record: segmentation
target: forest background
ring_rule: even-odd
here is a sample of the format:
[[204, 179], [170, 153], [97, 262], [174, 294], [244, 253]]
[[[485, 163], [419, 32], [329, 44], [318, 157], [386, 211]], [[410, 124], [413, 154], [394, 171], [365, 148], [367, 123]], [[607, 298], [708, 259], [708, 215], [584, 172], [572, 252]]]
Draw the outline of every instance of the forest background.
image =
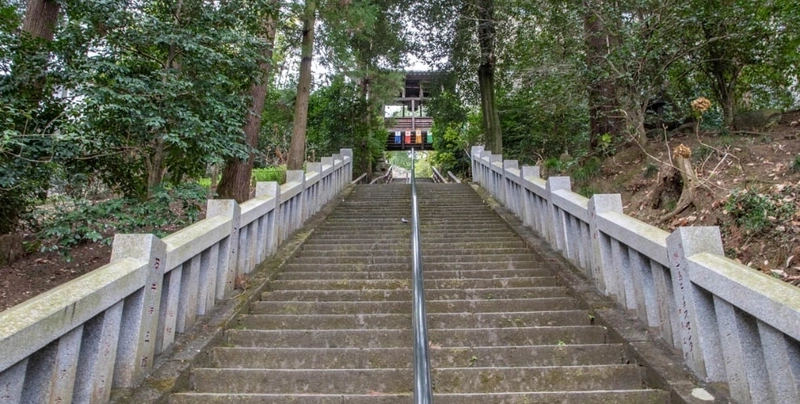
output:
[[282, 173], [347, 147], [354, 149], [355, 172], [376, 172], [385, 162], [384, 106], [400, 92], [404, 70], [417, 63], [439, 72], [429, 104], [436, 150], [428, 161], [442, 170], [468, 176], [470, 146], [477, 144], [522, 164], [540, 164], [547, 175], [572, 175], [576, 191], [588, 196], [600, 192], [623, 192], [627, 212], [666, 229], [681, 224], [721, 224], [730, 256], [790, 282], [800, 279], [795, 258], [800, 230], [796, 197], [800, 164], [795, 112], [799, 102], [800, 10], [794, 1], [718, 0], [585, 0], [578, 2], [547, 0], [215, 0], [0, 0], [0, 259], [11, 263], [1, 269], [3, 307], [106, 263], [110, 238], [116, 231], [166, 233], [201, 218], [206, 197], [249, 199], [253, 180], [281, 179]]

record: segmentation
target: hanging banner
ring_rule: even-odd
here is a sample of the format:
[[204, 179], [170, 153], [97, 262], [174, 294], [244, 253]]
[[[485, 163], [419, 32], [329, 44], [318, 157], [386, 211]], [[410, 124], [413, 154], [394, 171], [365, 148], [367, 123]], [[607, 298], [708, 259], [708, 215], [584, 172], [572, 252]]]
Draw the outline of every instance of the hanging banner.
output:
[[394, 140], [396, 144], [401, 144], [402, 140], [401, 135], [401, 131], [395, 131], [394, 138], [395, 136], [395, 140]]
[[407, 130], [405, 133], [405, 144], [411, 144], [411, 130]]
[[417, 129], [416, 132], [416, 143], [421, 144], [422, 142], [422, 133], [421, 129]]

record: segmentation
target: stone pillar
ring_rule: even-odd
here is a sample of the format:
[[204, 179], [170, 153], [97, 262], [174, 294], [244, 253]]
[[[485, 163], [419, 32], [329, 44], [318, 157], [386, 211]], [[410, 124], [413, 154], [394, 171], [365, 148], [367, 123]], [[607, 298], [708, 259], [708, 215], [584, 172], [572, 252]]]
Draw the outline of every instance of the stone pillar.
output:
[[281, 189], [278, 183], [274, 181], [268, 182], [258, 182], [256, 188], [256, 198], [272, 198], [274, 203], [272, 211], [267, 216], [262, 238], [260, 239], [261, 247], [265, 251], [262, 261], [268, 256], [276, 252], [278, 245], [278, 234], [280, 223], [280, 218], [279, 213], [281, 200], [280, 193]]
[[[305, 173], [301, 170], [289, 170], [287, 173], [287, 183], [291, 183], [296, 182], [300, 184], [300, 193], [293, 197], [293, 201], [286, 207], [291, 210], [289, 211], [290, 225], [288, 229], [287, 238], [293, 232], [302, 226], [303, 218], [303, 204], [305, 185]], [[287, 225], [289, 223], [285, 223], [281, 225]], [[344, 169], [343, 165], [340, 169]], [[344, 176], [340, 176], [340, 182], [342, 177]]]
[[522, 218], [524, 224], [540, 232], [541, 228], [536, 222], [537, 215], [535, 211], [536, 207], [533, 199], [534, 195], [528, 195], [525, 185], [525, 179], [537, 179], [541, 178], [540, 173], [540, 168], [537, 166], [523, 166], [521, 171], [522, 181], [522, 193], [524, 201], [523, 207], [524, 214]]
[[618, 282], [618, 269], [614, 266], [611, 248], [611, 243], [599, 231], [597, 218], [601, 214], [607, 212], [612, 212], [623, 213], [621, 195], [617, 194], [594, 194], [588, 203], [588, 211], [591, 242], [592, 248], [590, 256], [590, 261], [591, 273], [596, 286], [603, 294], [619, 296], [621, 286]]
[[521, 217], [521, 214], [519, 206], [519, 197], [516, 186], [506, 174], [506, 170], [511, 169], [517, 169], [519, 168], [517, 160], [505, 160], [503, 163], [503, 190], [505, 197], [505, 206], [519, 217]]
[[571, 184], [570, 177], [561, 176], [559, 177], [552, 177], [548, 178], [546, 185], [548, 200], [549, 219], [550, 223], [547, 227], [549, 231], [548, 239], [555, 250], [561, 251], [568, 257], [564, 220], [562, 214], [558, 213], [553, 203], [552, 195], [555, 191], [562, 190], [571, 190]]
[[333, 168], [334, 162], [332, 157], [323, 157], [321, 160], [321, 164], [324, 166], [331, 166], [331, 172], [325, 177], [321, 179], [323, 183], [322, 191], [324, 199], [326, 203], [331, 200], [334, 194], [333, 189]]
[[229, 296], [234, 289], [235, 278], [238, 272], [237, 266], [239, 248], [238, 247], [240, 224], [240, 207], [235, 200], [209, 200], [207, 206], [207, 213], [206, 217], [209, 218], [220, 215], [227, 217], [231, 220], [231, 233], [229, 237], [220, 243], [218, 256], [219, 260], [216, 285], [216, 299], [223, 299]]
[[479, 163], [480, 156], [484, 149], [484, 146], [472, 146], [470, 155], [471, 163], [472, 178], [475, 183], [483, 185], [483, 179], [481, 176], [481, 171]]
[[[308, 194], [305, 205], [306, 215], [306, 219], [311, 217], [314, 214], [319, 211], [322, 206], [322, 200], [320, 197], [320, 188], [322, 183], [321, 178], [322, 172], [321, 163], [307, 163], [307, 173], [310, 173], [305, 177], [309, 177], [311, 173], [318, 173], [318, 181], [307, 190]], [[349, 165], [352, 169], [352, 164]]]
[[155, 351], [163, 282], [166, 260], [166, 244], [153, 234], [117, 234], [114, 238], [111, 261], [127, 258], [143, 260], [148, 262], [148, 270], [144, 287], [125, 299], [121, 316], [121, 327], [118, 339], [117, 357], [114, 370], [114, 386], [126, 388], [136, 386], [152, 368]]
[[[352, 149], [340, 149], [340, 154], [343, 156], [349, 157], [349, 161], [346, 165], [345, 172], [345, 179], [344, 184], [345, 186], [350, 183], [353, 179], [353, 168], [354, 164], [353, 157], [353, 153]], [[370, 174], [372, 173], [367, 173]]]
[[726, 376], [716, 315], [712, 296], [692, 283], [688, 257], [700, 253], [710, 253], [724, 256], [719, 229], [715, 227], [679, 227], [667, 237], [667, 247], [678, 313], [681, 337], [681, 346], [687, 366], [708, 382], [726, 381]]

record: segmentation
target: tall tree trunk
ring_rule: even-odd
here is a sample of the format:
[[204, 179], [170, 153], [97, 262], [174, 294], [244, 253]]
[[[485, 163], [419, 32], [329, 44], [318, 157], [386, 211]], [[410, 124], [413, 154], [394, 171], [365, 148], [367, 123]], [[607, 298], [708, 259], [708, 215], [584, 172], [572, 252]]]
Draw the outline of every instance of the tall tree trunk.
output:
[[481, 63], [478, 69], [478, 77], [481, 99], [481, 108], [483, 120], [483, 128], [486, 141], [486, 149], [496, 154], [501, 154], [503, 146], [502, 141], [502, 133], [500, 125], [499, 116], [495, 103], [494, 90], [494, 74], [495, 56], [494, 51], [496, 32], [494, 17], [494, 0], [478, 0], [477, 6], [478, 28], [478, 37], [481, 55]]
[[[32, 47], [23, 46], [18, 53], [14, 62], [13, 76], [19, 85], [18, 94], [27, 99], [30, 106], [34, 109], [41, 99], [46, 79], [49, 59], [49, 51], [43, 48], [40, 44], [34, 43]], [[22, 29], [23, 34], [36, 41], [51, 42], [54, 38], [55, 28], [58, 22], [60, 6], [56, 0], [29, 0], [23, 22]]]
[[302, 42], [301, 60], [294, 115], [293, 131], [287, 164], [288, 170], [298, 170], [303, 168], [305, 148], [309, 97], [311, 82], [311, 67], [313, 55], [314, 32], [314, 28], [316, 17], [316, 5], [315, 0], [306, 0]]
[[[147, 169], [148, 179], [146, 194], [148, 200], [153, 194], [153, 190], [162, 183], [166, 169], [166, 159], [168, 146], [164, 138], [164, 134], [160, 132], [156, 132], [154, 142], [153, 150], [146, 165]], [[178, 51], [176, 43], [172, 42], [169, 46], [167, 57], [163, 64], [163, 69], [164, 73], [162, 82], [166, 83], [170, 70], [180, 68], [175, 61], [178, 56]], [[174, 16], [176, 23], [180, 23], [181, 19], [183, 0], [178, 0], [174, 10]], [[161, 104], [167, 101], [162, 99]]]
[[365, 74], [361, 83], [361, 95], [364, 109], [362, 117], [362, 123], [366, 131], [365, 133], [366, 137], [362, 139], [363, 171], [367, 173], [370, 177], [373, 172], [373, 160], [369, 146], [371, 137], [373, 136], [373, 129], [371, 123], [374, 111], [374, 108], [370, 94], [371, 88], [370, 86], [371, 80], [369, 73], [369, 67], [364, 68]]
[[276, 28], [275, 22], [272, 15], [268, 15], [262, 23], [262, 33], [265, 44], [262, 53], [264, 60], [259, 66], [259, 75], [251, 86], [250, 91], [252, 102], [244, 129], [245, 143], [252, 149], [247, 160], [231, 159], [227, 161], [217, 188], [217, 192], [222, 199], [235, 199], [239, 204], [249, 199], [250, 195], [250, 184], [255, 154], [252, 150], [258, 146], [258, 137], [260, 130], [264, 105], [269, 86], [269, 79]]
[[590, 150], [595, 150], [599, 144], [600, 135], [609, 134], [616, 137], [622, 134], [624, 121], [618, 111], [620, 107], [616, 92], [617, 88], [613, 78], [604, 78], [601, 69], [605, 58], [616, 43], [616, 39], [607, 33], [602, 21], [594, 12], [600, 8], [602, 2], [597, 0], [584, 0], [584, 32], [587, 49], [586, 55], [587, 63], [590, 69], [594, 69], [589, 87], [590, 129]]

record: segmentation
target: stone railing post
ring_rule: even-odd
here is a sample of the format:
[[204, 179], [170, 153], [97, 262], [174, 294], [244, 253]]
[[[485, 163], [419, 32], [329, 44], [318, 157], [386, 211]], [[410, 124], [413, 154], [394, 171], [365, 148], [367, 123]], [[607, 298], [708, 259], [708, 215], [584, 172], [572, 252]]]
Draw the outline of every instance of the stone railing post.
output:
[[547, 199], [549, 214], [548, 237], [555, 250], [566, 252], [567, 248], [566, 239], [564, 219], [553, 204], [553, 192], [560, 190], [571, 190], [571, 183], [570, 177], [562, 176], [558, 177], [549, 177], [546, 183], [547, 195]]
[[712, 296], [706, 293], [692, 283], [688, 265], [688, 257], [700, 253], [708, 253], [725, 256], [718, 227], [680, 227], [667, 236], [667, 251], [672, 273], [673, 285], [678, 312], [681, 346], [686, 364], [695, 372], [709, 382], [726, 381], [726, 375], [717, 320]]
[[491, 158], [492, 152], [487, 150], [482, 150], [480, 154], [481, 163], [479, 168], [481, 172], [480, 176], [483, 182], [481, 185], [492, 195], [496, 197], [493, 192], [494, 190], [494, 176], [492, 175]]
[[623, 211], [620, 194], [595, 194], [590, 199], [588, 203], [588, 212], [590, 233], [592, 250], [590, 256], [590, 260], [591, 274], [597, 287], [603, 294], [621, 297], [622, 285], [618, 280], [619, 269], [615, 267], [613, 260], [611, 246], [601, 233], [598, 224], [598, 216], [603, 213], [608, 212], [613, 212], [622, 213]]
[[505, 206], [513, 212], [519, 217], [521, 217], [521, 213], [519, 210], [519, 197], [517, 193], [517, 189], [515, 185], [506, 174], [506, 170], [511, 169], [519, 169], [518, 162], [517, 160], [505, 160], [503, 163], [503, 185], [505, 201], [504, 200]]
[[342, 188], [348, 184], [353, 180], [353, 168], [354, 164], [353, 157], [353, 153], [352, 149], [340, 149], [340, 154], [344, 157], [349, 157], [349, 162], [346, 162], [345, 171], [344, 169], [345, 176]]
[[[322, 183], [322, 193], [325, 203], [331, 200], [334, 194], [332, 181], [333, 177], [333, 173], [332, 172], [326, 177], [321, 179]], [[333, 166], [334, 162], [332, 157], [321, 157], [321, 163], [323, 166], [329, 166], [333, 171]]]
[[341, 154], [333, 154], [332, 156], [334, 164], [335, 164], [337, 160], [341, 162], [341, 164], [338, 168], [334, 168], [334, 173], [333, 171], [334, 179], [334, 189], [333, 193], [334, 195], [341, 191], [343, 182], [345, 180], [344, 169], [344, 162], [343, 158]]
[[[501, 204], [505, 206], [505, 194], [504, 190], [505, 178], [505, 174], [502, 168], [503, 166], [503, 159], [501, 154], [491, 154], [489, 161], [490, 165], [490, 174], [493, 178], [492, 182], [493, 186], [492, 191], [491, 191], [494, 196]], [[500, 173], [495, 173], [495, 163], [500, 163]]]
[[541, 228], [535, 222], [536, 212], [534, 212], [535, 208], [533, 197], [528, 197], [525, 185], [525, 178], [540, 178], [540, 168], [537, 166], [523, 166], [521, 170], [522, 188], [521, 193], [522, 191], [523, 204], [522, 208], [524, 213], [521, 218], [524, 224], [534, 229], [538, 230]]
[[238, 249], [240, 221], [240, 208], [238, 204], [235, 200], [208, 200], [206, 218], [222, 215], [231, 220], [231, 233], [227, 240], [220, 243], [219, 252], [219, 264], [216, 283], [216, 299], [223, 299], [229, 296], [234, 289], [235, 278], [237, 274]]
[[[298, 182], [300, 183], [300, 193], [295, 198], [295, 203], [290, 204], [293, 206], [286, 206], [290, 209], [289, 218], [291, 225], [287, 234], [287, 237], [294, 231], [298, 229], [302, 226], [303, 217], [303, 202], [305, 190], [305, 174], [303, 170], [287, 170], [287, 183]], [[285, 223], [281, 225], [286, 225]]]
[[280, 219], [279, 213], [281, 200], [280, 195], [280, 185], [273, 180], [268, 182], [258, 182], [256, 186], [256, 198], [274, 198], [274, 207], [265, 224], [263, 238], [261, 241], [263, 250], [265, 254], [262, 260], [276, 252], [278, 247]]
[[317, 182], [304, 192], [307, 192], [306, 202], [304, 206], [305, 212], [304, 219], [307, 219], [319, 211], [323, 203], [320, 195], [320, 191], [322, 188], [322, 181], [321, 177], [322, 173], [322, 164], [309, 162], [307, 165], [307, 172], [306, 179], [313, 173], [317, 173], [318, 177]]
[[[166, 244], [153, 234], [117, 234], [114, 239], [111, 257], [111, 262], [128, 257], [148, 261], [148, 270], [144, 287], [132, 295], [125, 299], [121, 314], [117, 353], [113, 374], [114, 386], [124, 388], [136, 386], [149, 372], [152, 367], [155, 354], [164, 272], [166, 261]], [[103, 377], [102, 373], [92, 377]], [[100, 338], [109, 338], [100, 334]]]
[[476, 159], [476, 154], [478, 159], [480, 158], [480, 153], [484, 150], [484, 146], [472, 146], [470, 156], [473, 181], [474, 182], [483, 186], [485, 186], [480, 164]]

